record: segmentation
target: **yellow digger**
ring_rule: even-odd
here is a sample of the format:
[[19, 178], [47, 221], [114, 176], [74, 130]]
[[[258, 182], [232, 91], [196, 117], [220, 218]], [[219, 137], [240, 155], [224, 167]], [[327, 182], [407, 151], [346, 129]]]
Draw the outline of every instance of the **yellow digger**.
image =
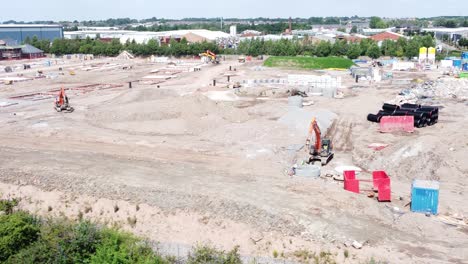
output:
[[219, 57], [214, 53], [209, 50], [206, 51], [206, 52], [199, 54], [200, 57], [205, 58], [206, 63], [207, 62], [210, 62], [214, 64], [219, 64]]

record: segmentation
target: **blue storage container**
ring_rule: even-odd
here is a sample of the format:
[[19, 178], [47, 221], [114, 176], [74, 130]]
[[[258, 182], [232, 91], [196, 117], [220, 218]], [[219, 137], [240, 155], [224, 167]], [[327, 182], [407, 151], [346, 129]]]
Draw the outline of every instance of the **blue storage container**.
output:
[[434, 214], [434, 215], [438, 213], [439, 188], [439, 182], [435, 181], [414, 180], [412, 184], [412, 190], [411, 211], [416, 212], [428, 213], [427, 212]]
[[462, 63], [461, 59], [455, 59], [457, 60], [453, 60], [453, 66], [457, 68], [461, 68], [462, 64]]
[[464, 64], [463, 65], [462, 71], [463, 70], [464, 71], [468, 71], [468, 62]]
[[468, 52], [462, 52], [461, 57], [462, 60], [468, 60]]

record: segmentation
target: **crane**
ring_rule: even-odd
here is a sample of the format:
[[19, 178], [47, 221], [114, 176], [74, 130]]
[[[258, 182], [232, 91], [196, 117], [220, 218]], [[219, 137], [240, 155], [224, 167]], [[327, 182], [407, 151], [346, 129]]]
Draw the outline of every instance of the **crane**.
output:
[[[309, 155], [308, 163], [312, 163], [312, 164], [316, 161], [320, 161], [321, 165], [325, 165], [333, 158], [334, 154], [332, 151], [332, 141], [329, 139], [323, 139], [321, 136], [321, 131], [318, 125], [317, 121], [314, 116], [311, 121], [309, 126], [308, 135], [306, 141], [306, 150]], [[310, 145], [312, 136], [315, 132], [315, 145]]]

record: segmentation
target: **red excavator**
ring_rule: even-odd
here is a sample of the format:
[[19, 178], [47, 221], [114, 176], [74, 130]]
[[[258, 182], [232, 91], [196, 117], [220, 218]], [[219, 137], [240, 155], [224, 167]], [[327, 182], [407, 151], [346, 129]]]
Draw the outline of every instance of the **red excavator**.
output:
[[[333, 158], [334, 154], [332, 151], [332, 143], [330, 139], [323, 139], [321, 136], [321, 132], [315, 117], [313, 117], [310, 124], [309, 129], [308, 135], [306, 141], [306, 150], [310, 156], [309, 156], [308, 164], [314, 164], [315, 161], [320, 161], [321, 165], [325, 165]], [[315, 131], [315, 144], [310, 146], [311, 137]]]
[[55, 102], [55, 108], [57, 112], [66, 112], [70, 113], [74, 111], [74, 108], [69, 105], [69, 100], [65, 92], [64, 88], [61, 88], [59, 95], [56, 97]]

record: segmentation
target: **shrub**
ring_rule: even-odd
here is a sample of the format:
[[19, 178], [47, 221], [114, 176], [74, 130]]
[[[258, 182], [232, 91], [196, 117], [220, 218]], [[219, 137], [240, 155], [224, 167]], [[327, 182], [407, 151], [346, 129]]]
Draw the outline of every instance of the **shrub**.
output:
[[5, 263], [9, 264], [28, 263], [64, 263], [59, 261], [58, 260], [57, 255], [57, 251], [48, 244], [42, 240], [36, 242], [32, 244], [28, 247], [21, 250], [16, 254], [10, 257]]
[[70, 236], [62, 241], [61, 242], [64, 253], [67, 259], [68, 259], [73, 263], [83, 262], [87, 262], [96, 251], [97, 246], [101, 240], [101, 236], [100, 232], [95, 225], [87, 221], [85, 221], [73, 226]]
[[18, 201], [17, 199], [14, 199], [10, 200], [0, 200], [0, 211], [2, 211], [6, 213], [7, 214], [11, 214], [13, 212], [13, 208], [18, 205]]
[[189, 255], [187, 264], [202, 264], [206, 263], [223, 264], [242, 264], [239, 253], [238, 254], [239, 247], [237, 246], [232, 250], [226, 253], [226, 252], [207, 246], [201, 246], [199, 245], [193, 249], [193, 252]]
[[4, 261], [6, 260], [20, 250], [20, 249], [25, 248], [31, 244], [36, 241], [39, 235], [39, 228], [36, 219], [29, 215], [23, 212], [18, 212], [7, 215], [0, 216], [0, 261]]
[[137, 238], [130, 234], [118, 232], [119, 231], [107, 229], [102, 232], [102, 242], [97, 246], [96, 253], [91, 258], [91, 263], [99, 264], [102, 263], [149, 263], [158, 264], [169, 263], [162, 258], [154, 253], [151, 248], [144, 243], [141, 243]]

